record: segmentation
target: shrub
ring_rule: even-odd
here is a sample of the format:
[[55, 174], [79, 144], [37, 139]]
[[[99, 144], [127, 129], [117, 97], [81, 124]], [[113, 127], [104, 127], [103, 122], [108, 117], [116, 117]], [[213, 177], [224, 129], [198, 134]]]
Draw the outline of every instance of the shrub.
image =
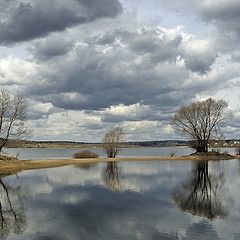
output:
[[88, 150], [83, 150], [78, 152], [77, 152], [73, 154], [73, 158], [98, 158], [99, 156], [98, 154], [92, 151]]
[[17, 158], [10, 156], [0, 155], [0, 161], [16, 161], [17, 159]]

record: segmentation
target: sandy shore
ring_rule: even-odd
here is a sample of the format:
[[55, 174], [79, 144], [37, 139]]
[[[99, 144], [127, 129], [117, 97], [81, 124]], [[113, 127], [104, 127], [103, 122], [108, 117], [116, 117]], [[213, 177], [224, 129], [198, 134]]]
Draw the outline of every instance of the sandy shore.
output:
[[192, 156], [176, 156], [170, 157], [166, 156], [156, 157], [141, 157], [121, 158], [117, 158], [113, 159], [105, 158], [83, 159], [58, 159], [36, 160], [4, 160], [6, 161], [0, 160], [0, 174], [5, 173], [13, 173], [26, 170], [49, 168], [51, 168], [72, 165], [82, 164], [97, 163], [112, 161], [170, 161], [168, 160], [177, 161], [182, 161], [189, 160], [187, 161], [216, 160], [239, 159], [240, 159], [240, 156], [213, 156], [201, 156], [196, 155]]

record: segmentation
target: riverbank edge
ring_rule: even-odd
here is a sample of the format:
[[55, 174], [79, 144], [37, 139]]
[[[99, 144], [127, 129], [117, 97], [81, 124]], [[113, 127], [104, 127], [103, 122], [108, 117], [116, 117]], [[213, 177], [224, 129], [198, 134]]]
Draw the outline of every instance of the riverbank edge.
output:
[[0, 173], [13, 173], [21, 171], [38, 169], [51, 168], [60, 167], [70, 165], [85, 164], [98, 163], [114, 161], [116, 162], [121, 161], [178, 161], [212, 161], [223, 160], [240, 159], [240, 155], [234, 156], [226, 155], [210, 155], [212, 156], [206, 155], [191, 155], [189, 156], [177, 156], [169, 157], [171, 156], [150, 157], [152, 156], [146, 157], [131, 157], [113, 158], [115, 159], [108, 158], [104, 158], [74, 159], [68, 158], [70, 159], [55, 159], [33, 160], [17, 160], [13, 158], [12, 160], [0, 160]]

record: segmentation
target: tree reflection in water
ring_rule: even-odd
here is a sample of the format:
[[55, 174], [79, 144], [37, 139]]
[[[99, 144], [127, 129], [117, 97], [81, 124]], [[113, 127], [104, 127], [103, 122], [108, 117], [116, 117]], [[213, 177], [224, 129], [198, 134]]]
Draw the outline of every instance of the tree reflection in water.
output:
[[209, 174], [208, 167], [208, 161], [201, 161], [196, 163], [195, 164], [192, 176], [189, 181], [186, 182], [176, 188], [173, 193], [173, 197], [174, 201], [178, 204], [183, 211], [187, 211], [194, 215], [205, 217], [211, 220], [217, 217], [225, 217], [227, 213], [224, 208], [220, 200], [219, 201], [221, 187], [224, 181], [223, 174], [215, 175]]
[[10, 233], [20, 234], [24, 231], [26, 227], [26, 223], [25, 212], [23, 202], [23, 193], [21, 184], [16, 174], [16, 181], [10, 183], [6, 183], [3, 178], [7, 176], [6, 174], [2, 175], [1, 173], [0, 175], [0, 239], [6, 239]]
[[103, 172], [103, 180], [107, 188], [113, 191], [122, 191], [122, 185], [120, 181], [119, 174], [119, 169], [116, 162], [112, 162], [112, 161], [107, 163], [107, 166]]

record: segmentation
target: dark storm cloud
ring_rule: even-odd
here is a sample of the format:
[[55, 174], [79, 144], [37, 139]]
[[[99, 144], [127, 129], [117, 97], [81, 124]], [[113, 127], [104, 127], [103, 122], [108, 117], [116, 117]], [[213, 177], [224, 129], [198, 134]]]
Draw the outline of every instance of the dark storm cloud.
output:
[[[114, 68], [118, 67], [119, 62], [112, 60], [112, 64], [98, 70], [87, 65], [85, 69], [81, 69], [80, 64], [74, 68], [67, 69], [59, 66], [60, 72], [56, 71], [53, 75], [47, 75], [51, 80], [45, 85], [43, 84], [28, 86], [27, 90], [29, 94], [33, 94], [38, 98], [44, 98], [49, 100], [57, 107], [68, 109], [99, 109], [114, 105], [121, 103], [128, 105], [143, 101], [147, 104], [156, 103], [160, 95], [171, 91], [171, 89], [180, 89], [181, 82], [187, 76], [184, 69], [176, 69], [167, 67], [158, 72], [150, 72], [155, 70], [151, 69], [135, 70], [135, 66], [129, 66], [133, 69], [130, 71], [139, 71], [132, 76], [127, 73], [129, 67], [125, 66], [114, 72]], [[168, 104], [170, 97], [161, 100], [161, 104]], [[170, 78], [175, 79], [175, 82], [169, 82]], [[80, 62], [81, 58], [75, 61]]]
[[122, 12], [122, 6], [118, 0], [77, 0], [80, 4], [86, 8], [88, 13], [89, 13], [90, 18], [88, 19], [93, 20], [104, 17], [108, 17], [115, 18], [118, 13]]
[[240, 115], [239, 114], [237, 115], [238, 114], [234, 115], [233, 116], [231, 120], [231, 127], [235, 128], [231, 130], [235, 131], [237, 131], [235, 130], [240, 128]]
[[187, 46], [194, 40], [190, 40], [184, 42], [182, 34], [178, 32], [170, 34], [164, 29], [159, 29], [146, 28], [142, 27], [139, 31], [134, 32], [130, 32], [122, 30], [118, 30], [114, 32], [108, 32], [104, 34], [90, 40], [89, 41], [94, 44], [105, 45], [114, 45], [121, 44], [128, 47], [130, 51], [132, 51], [139, 55], [143, 55], [148, 56], [151, 63], [154, 64], [161, 62], [175, 62], [183, 59], [187, 68], [193, 72], [204, 74], [209, 71], [217, 56], [217, 53], [213, 46], [209, 46], [207, 49], [199, 50], [200, 46], [193, 50]]
[[[25, 94], [33, 96], [40, 101], [46, 100], [53, 103], [55, 107], [67, 109], [74, 109], [78, 110], [85, 109], [97, 110], [120, 104], [129, 105], [135, 104], [141, 102], [147, 105], [151, 105], [164, 106], [168, 108], [183, 103], [187, 94], [187, 99], [194, 98], [195, 94], [199, 89], [193, 89], [191, 85], [182, 90], [182, 85], [184, 81], [190, 77], [191, 71], [195, 72], [206, 73], [215, 60], [214, 52], [203, 50], [204, 52], [188, 49], [188, 42], [183, 41], [181, 33], [172, 31], [170, 34], [167, 30], [159, 29], [149, 29], [144, 28], [134, 31], [118, 30], [87, 38], [79, 43], [77, 42], [74, 49], [69, 41], [59, 41], [57, 37], [43, 40], [35, 45], [32, 50], [38, 59], [50, 59], [54, 56], [64, 56], [60, 58], [55, 58], [46, 65], [44, 61], [39, 63], [39, 67], [37, 79], [34, 84], [29, 85], [25, 87]], [[105, 117], [105, 121], [115, 121], [116, 116]], [[185, 65], [177, 63], [179, 61], [185, 61]], [[155, 115], [148, 119], [155, 119]], [[131, 120], [138, 120], [137, 116]], [[198, 42], [194, 43], [198, 48]], [[141, 115], [141, 120], [145, 117]], [[204, 87], [209, 85], [204, 84]]]
[[69, 40], [67, 40], [57, 36], [53, 37], [47, 38], [42, 41], [37, 42], [30, 48], [29, 49], [36, 59], [45, 60], [51, 60], [52, 58], [64, 55], [68, 53], [74, 45], [74, 42]]
[[163, 29], [159, 29], [147, 28], [143, 27], [137, 31], [131, 32], [124, 30], [120, 29], [113, 32], [107, 32], [104, 34], [94, 38], [89, 41], [94, 41], [95, 44], [104, 45], [113, 44], [111, 45], [123, 44], [124, 46], [128, 46], [129, 50], [139, 55], [151, 54], [151, 59], [155, 62], [174, 61], [181, 54], [180, 49], [182, 38], [181, 34], [177, 33], [173, 36], [169, 36]]
[[[199, 50], [198, 42], [194, 41], [196, 50], [187, 47], [194, 44], [186, 42], [179, 31], [168, 31], [164, 29], [156, 28], [141, 28], [134, 31], [129, 31], [122, 29], [110, 31], [90, 37], [75, 42], [56, 36], [51, 36], [37, 42], [30, 50], [38, 60], [43, 60], [39, 64], [38, 74], [35, 84], [31, 84], [25, 87], [25, 94], [28, 96], [34, 96], [35, 100], [50, 102], [57, 108], [80, 110], [101, 110], [114, 105], [122, 104], [129, 106], [140, 102], [146, 105], [158, 106], [158, 109], [172, 109], [172, 112], [176, 110], [175, 105], [184, 104], [186, 99], [193, 99], [198, 91], [204, 87], [208, 88], [209, 84], [194, 83], [182, 90], [182, 83], [190, 77], [190, 71], [202, 74], [206, 74], [215, 60], [216, 56], [214, 50], [210, 49]], [[105, 113], [102, 117], [102, 122], [135, 121], [146, 119], [152, 121], [159, 120], [170, 119], [171, 113], [164, 114], [160, 117], [157, 113], [138, 113], [134, 114], [130, 113], [127, 117], [125, 114], [116, 116], [110, 113]], [[179, 61], [184, 61], [186, 66], [176, 63]], [[49, 64], [44, 64], [47, 59]]]
[[202, 74], [206, 74], [211, 69], [211, 65], [214, 63], [217, 56], [216, 54], [207, 54], [207, 57], [206, 55], [200, 56], [187, 56], [185, 59], [185, 63], [186, 67], [190, 69], [192, 72], [196, 72]]
[[176, 61], [176, 59], [181, 53], [180, 46], [182, 41], [182, 37], [181, 34], [176, 34], [176, 36], [174, 36], [168, 39], [168, 37], [166, 33], [162, 30], [158, 29], [159, 30], [148, 30], [143, 28], [140, 33], [141, 34], [136, 34], [131, 40], [129, 44], [130, 45], [130, 49], [139, 53], [144, 54], [151, 53], [151, 58], [154, 62], [169, 61]]
[[200, 8], [199, 13], [204, 20], [208, 22], [212, 23], [218, 27], [220, 31], [223, 35], [228, 33], [235, 34], [239, 37], [240, 37], [240, 24], [239, 26], [240, 18], [240, 1], [238, 0], [227, 0], [219, 2], [214, 2], [208, 3], [207, 1], [204, 3], [200, 4]]
[[84, 23], [90, 22], [100, 18], [108, 17], [112, 18], [117, 16], [122, 11], [122, 7], [118, 0], [97, 0], [99, 1], [91, 0], [77, 0], [79, 1], [69, 0], [67, 3], [63, 1], [58, 1], [48, 0], [25, 2], [1, 0], [3, 4], [0, 9], [1, 10], [0, 15], [1, 19], [0, 26], [0, 43], [7, 44], [29, 40], [44, 36], [51, 32], [62, 31], [69, 27]]

